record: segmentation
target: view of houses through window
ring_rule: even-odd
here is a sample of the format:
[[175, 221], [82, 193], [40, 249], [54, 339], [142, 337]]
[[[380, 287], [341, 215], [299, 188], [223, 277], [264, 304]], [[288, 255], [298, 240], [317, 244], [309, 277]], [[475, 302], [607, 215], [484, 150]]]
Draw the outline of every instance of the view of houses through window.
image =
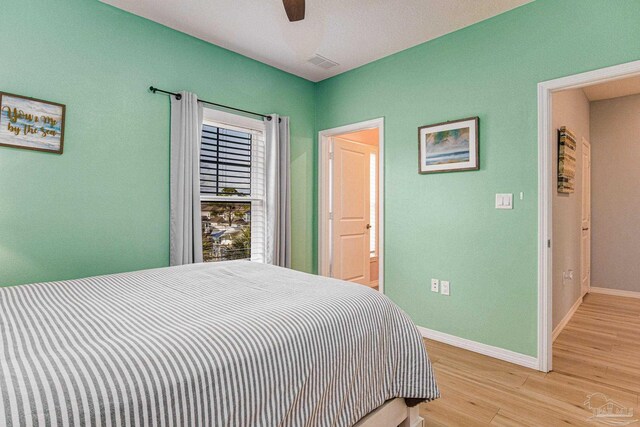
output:
[[205, 262], [228, 260], [245, 259], [251, 258], [251, 202], [224, 202], [215, 201], [211, 202], [202, 202], [202, 224], [203, 256]]

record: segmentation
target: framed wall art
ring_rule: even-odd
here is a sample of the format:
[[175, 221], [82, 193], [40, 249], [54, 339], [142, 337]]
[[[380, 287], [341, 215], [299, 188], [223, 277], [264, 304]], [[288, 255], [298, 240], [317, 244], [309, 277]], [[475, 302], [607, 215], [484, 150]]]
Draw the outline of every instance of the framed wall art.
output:
[[64, 136], [65, 105], [6, 93], [0, 92], [0, 146], [4, 146], [18, 148], [62, 154], [63, 150]]
[[577, 159], [576, 150], [576, 138], [573, 132], [563, 125], [558, 131], [558, 172], [557, 191], [560, 193], [569, 194], [575, 192], [576, 161]]
[[440, 172], [478, 170], [479, 166], [479, 117], [474, 117], [418, 127], [419, 149], [419, 173], [423, 174]]

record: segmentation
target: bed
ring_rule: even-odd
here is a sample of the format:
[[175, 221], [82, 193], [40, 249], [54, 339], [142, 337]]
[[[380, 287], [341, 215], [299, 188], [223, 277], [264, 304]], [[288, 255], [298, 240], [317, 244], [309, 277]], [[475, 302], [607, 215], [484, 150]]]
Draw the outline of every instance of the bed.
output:
[[384, 295], [363, 286], [247, 261], [232, 261], [148, 270], [76, 280], [0, 288], [0, 425], [213, 426], [343, 426], [396, 424], [419, 425], [416, 403], [438, 398], [438, 391], [422, 339], [410, 319]]

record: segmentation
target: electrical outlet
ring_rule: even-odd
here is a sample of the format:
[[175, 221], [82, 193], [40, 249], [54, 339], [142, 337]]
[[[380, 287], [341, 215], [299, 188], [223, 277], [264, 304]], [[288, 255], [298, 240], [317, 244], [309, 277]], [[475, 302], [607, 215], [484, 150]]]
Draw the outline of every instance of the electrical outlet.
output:
[[444, 280], [440, 282], [441, 286], [441, 294], [444, 295], [449, 296], [450, 294], [450, 282], [448, 281], [444, 281]]
[[513, 194], [509, 193], [502, 194], [498, 193], [496, 195], [495, 208], [498, 209], [513, 209]]
[[437, 279], [431, 279], [431, 291], [434, 292], [438, 293], [439, 291], [439, 280]]

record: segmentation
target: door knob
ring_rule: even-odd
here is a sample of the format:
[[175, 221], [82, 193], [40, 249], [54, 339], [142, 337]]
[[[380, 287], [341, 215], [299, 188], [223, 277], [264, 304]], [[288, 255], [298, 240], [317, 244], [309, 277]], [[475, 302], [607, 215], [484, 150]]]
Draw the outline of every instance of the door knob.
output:
[[371, 225], [369, 224], [367, 224], [366, 227], [366, 229], [371, 229]]

